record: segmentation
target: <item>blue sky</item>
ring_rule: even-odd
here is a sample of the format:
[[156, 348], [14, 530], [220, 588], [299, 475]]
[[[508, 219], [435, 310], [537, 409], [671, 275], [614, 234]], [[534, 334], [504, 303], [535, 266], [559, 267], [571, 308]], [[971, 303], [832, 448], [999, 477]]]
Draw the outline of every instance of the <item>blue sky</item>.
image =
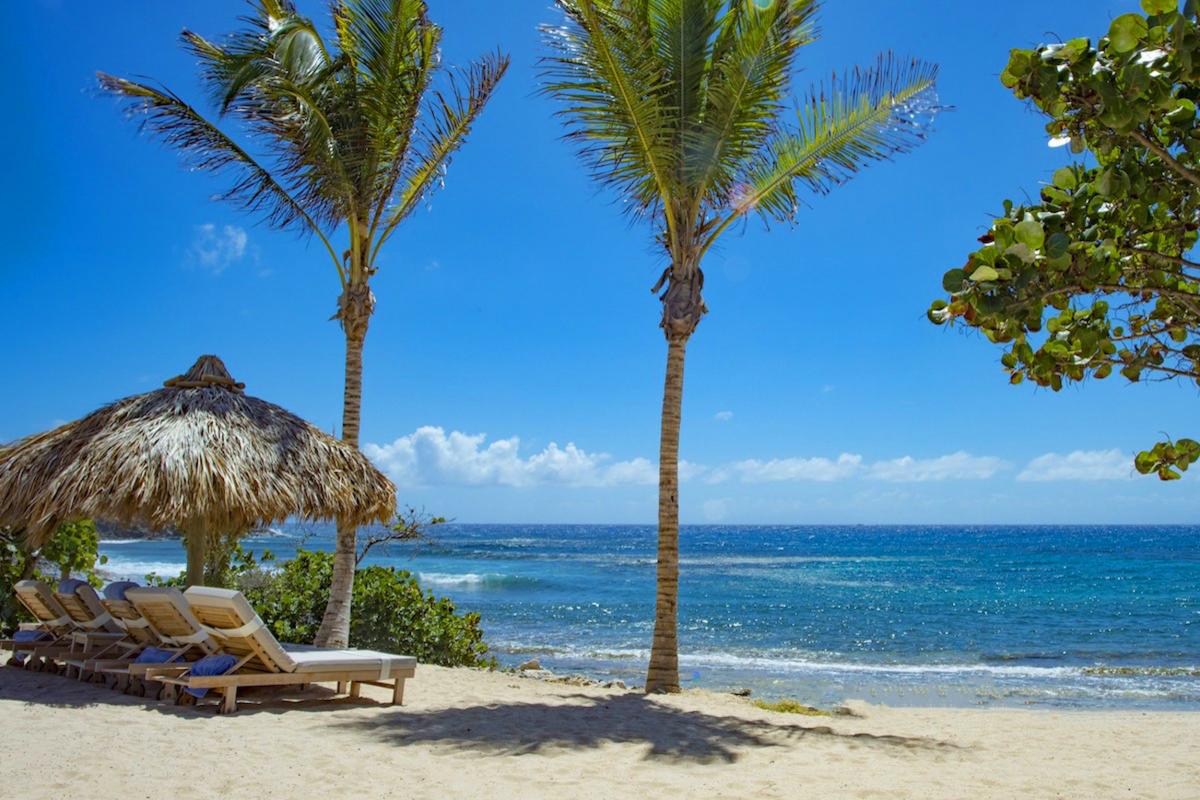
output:
[[[1031, 194], [1068, 155], [1048, 148], [1042, 122], [997, 83], [1009, 49], [1060, 37], [1098, 35], [1136, 0], [1012, 0], [1001, 7], [948, 0], [825, 4], [821, 40], [801, 52], [797, 90], [890, 48], [941, 64], [940, 97], [954, 108], [919, 152], [871, 168], [829, 197], [813, 198], [794, 228], [749, 223], [706, 260], [708, 315], [689, 347], [681, 453], [686, 462], [680, 508], [684, 522], [813, 523], [1196, 522], [1200, 502], [1191, 479], [1170, 485], [1131, 475], [1131, 455], [1166, 433], [1195, 436], [1196, 389], [1178, 384], [1137, 385], [1111, 380], [1053, 393], [1006, 385], [997, 350], [978, 337], [933, 327], [923, 317], [945, 270], [960, 264], [1004, 198]], [[444, 58], [458, 64], [499, 45], [514, 57], [511, 71], [437, 197], [387, 244], [375, 285], [379, 302], [366, 347], [363, 447], [399, 482], [401, 500], [465, 522], [652, 522], [664, 347], [652, 285], [663, 266], [644, 227], [632, 225], [588, 178], [561, 136], [552, 101], [537, 95], [538, 24], [557, 19], [547, 0], [429, 0], [434, 18], [445, 27]], [[214, 38], [234, 28], [240, 1], [106, 4], [43, 0], [2, 6], [5, 29], [22, 32], [5, 50], [6, 190], [1, 198], [7, 254], [0, 267], [4, 305], [0, 441], [22, 437], [84, 414], [104, 402], [155, 388], [204, 353], [219, 353], [250, 392], [286, 406], [328, 430], [340, 421], [343, 337], [330, 317], [339, 287], [320, 246], [274, 230], [209, 199], [222, 184], [183, 168], [175, 155], [138, 133], [94, 87], [93, 71], [153, 76], [199, 104], [192, 60], [176, 45], [184, 25]], [[301, 0], [301, 9], [320, 17], [325, 3]]]

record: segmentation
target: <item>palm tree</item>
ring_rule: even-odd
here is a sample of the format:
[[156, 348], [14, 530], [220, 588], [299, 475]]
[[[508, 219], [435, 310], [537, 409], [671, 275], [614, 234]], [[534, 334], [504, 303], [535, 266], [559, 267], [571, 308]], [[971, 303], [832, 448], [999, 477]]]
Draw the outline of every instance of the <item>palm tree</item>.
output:
[[[328, 42], [311, 20], [298, 14], [291, 0], [257, 0], [256, 15], [242, 19], [247, 25], [219, 45], [185, 29], [182, 44], [199, 60], [201, 77], [221, 118], [239, 123], [246, 142], [257, 145], [257, 155], [169, 89], [98, 73], [101, 88], [127, 100], [127, 109], [152, 133], [182, 153], [196, 169], [227, 174], [231, 186], [220, 196], [276, 226], [316, 237], [330, 258], [341, 287], [335, 317], [345, 334], [345, 373], [342, 439], [359, 445], [363, 346], [376, 301], [370, 287], [381, 249], [398, 227], [442, 181], [452, 155], [460, 147], [508, 67], [508, 57], [498, 53], [484, 57], [459, 74], [441, 68], [439, 50], [442, 30], [429, 20], [425, 0], [337, 0], [331, 5], [333, 38]], [[356, 528], [339, 521], [331, 594], [317, 642], [336, 646], [347, 644], [355, 562]], [[333, 242], [336, 236], [345, 236], [348, 244], [339, 252]]]
[[814, 91], [787, 116], [784, 106], [797, 49], [813, 40], [816, 0], [556, 0], [564, 23], [542, 28], [551, 55], [544, 60], [545, 90], [561, 101], [568, 134], [597, 180], [614, 189], [634, 217], [650, 221], [669, 264], [652, 290], [659, 293], [667, 352], [660, 444], [656, 615], [646, 692], [678, 692], [678, 448], [686, 344], [705, 313], [703, 259], [726, 231], [754, 211], [767, 221], [795, 221], [801, 189], [823, 194], [871, 162], [910, 150], [923, 140], [937, 108], [935, 67], [917, 61], [901, 62], [885, 54], [873, 68], [857, 70]]

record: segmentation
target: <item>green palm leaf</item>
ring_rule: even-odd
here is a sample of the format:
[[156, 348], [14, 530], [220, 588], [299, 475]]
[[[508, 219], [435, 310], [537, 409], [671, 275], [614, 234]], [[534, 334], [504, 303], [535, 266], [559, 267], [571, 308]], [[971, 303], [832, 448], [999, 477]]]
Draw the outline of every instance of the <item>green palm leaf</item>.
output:
[[775, 220], [793, 220], [798, 206], [797, 183], [816, 193], [824, 193], [845, 181], [872, 162], [910, 151], [927, 139], [932, 120], [940, 109], [936, 94], [936, 67], [916, 60], [900, 63], [889, 53], [870, 69], [855, 69], [847, 80], [834, 79], [829, 87], [816, 89], [797, 113], [797, 126], [772, 138], [748, 166], [741, 180], [741, 189], [731, 199], [732, 211], [710, 236], [706, 246], [714, 242], [730, 222], [752, 210]]
[[674, 223], [669, 201], [673, 193], [676, 156], [672, 149], [674, 110], [661, 101], [669, 80], [661, 65], [649, 35], [648, 0], [558, 0], [557, 5], [565, 13], [564, 25], [542, 28], [554, 55], [543, 61], [544, 90], [558, 97], [566, 106], [559, 113], [568, 126], [568, 134], [597, 179], [615, 187], [636, 214], [663, 208], [668, 226]]
[[332, 246], [310, 214], [273, 176], [270, 172], [228, 136], [175, 94], [169, 91], [115, 77], [104, 73], [97, 74], [102, 89], [127, 100], [126, 111], [131, 117], [140, 118], [141, 126], [159, 136], [165, 143], [181, 152], [196, 169], [233, 175], [233, 184], [218, 198], [231, 202], [252, 213], [262, 213], [270, 224], [282, 228], [298, 228], [319, 238], [336, 261]]
[[497, 53], [474, 64], [460, 77], [452, 77], [446, 89], [434, 91], [425, 115], [427, 121], [420, 131], [417, 150], [403, 176], [403, 187], [395, 195], [395, 202], [387, 210], [387, 220], [375, 244], [376, 254], [398, 225], [414, 211], [446, 173], [453, 155], [464, 143], [472, 126], [484, 109], [510, 65], [507, 56]]

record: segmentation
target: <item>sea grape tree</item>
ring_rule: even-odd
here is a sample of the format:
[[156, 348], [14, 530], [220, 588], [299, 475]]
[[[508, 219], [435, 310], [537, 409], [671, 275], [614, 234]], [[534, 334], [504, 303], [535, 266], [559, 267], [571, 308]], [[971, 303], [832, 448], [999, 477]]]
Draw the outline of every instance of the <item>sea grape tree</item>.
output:
[[[1192, 254], [1200, 227], [1200, 136], [1196, 121], [1200, 73], [1200, 31], [1195, 0], [1180, 8], [1176, 0], [1142, 0], [1143, 13], [1118, 16], [1097, 44], [1084, 37], [1027, 50], [1013, 50], [1000, 81], [1047, 116], [1050, 147], [1066, 147], [1086, 160], [1057, 170], [1036, 201], [1017, 205], [1010, 201], [963, 265], [944, 274], [945, 296], [932, 304], [928, 317], [936, 324], [966, 324], [1006, 349], [1001, 361], [1014, 385], [1027, 380], [1056, 391], [1072, 382], [1107, 378], [1115, 372], [1130, 382], [1183, 379], [1200, 383], [1200, 257]], [[1135, 457], [1137, 471], [1171, 481], [1200, 456], [1200, 443], [1188, 438], [1160, 443]]]

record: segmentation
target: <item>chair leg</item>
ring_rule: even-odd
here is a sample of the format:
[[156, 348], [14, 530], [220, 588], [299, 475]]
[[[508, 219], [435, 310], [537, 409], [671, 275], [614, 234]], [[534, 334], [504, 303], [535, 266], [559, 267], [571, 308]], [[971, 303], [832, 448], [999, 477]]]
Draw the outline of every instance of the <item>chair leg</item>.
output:
[[361, 683], [355, 681], [350, 683], [350, 687], [349, 696], [356, 699], [360, 697], [361, 693]]
[[346, 681], [338, 681], [336, 691], [337, 694], [344, 694], [347, 692], [348, 684]]
[[394, 682], [392, 704], [397, 705], [402, 705], [405, 681], [405, 678], [397, 678]]
[[221, 714], [232, 714], [236, 712], [237, 708], [237, 686], [229, 686], [223, 688], [223, 698], [220, 710]]

